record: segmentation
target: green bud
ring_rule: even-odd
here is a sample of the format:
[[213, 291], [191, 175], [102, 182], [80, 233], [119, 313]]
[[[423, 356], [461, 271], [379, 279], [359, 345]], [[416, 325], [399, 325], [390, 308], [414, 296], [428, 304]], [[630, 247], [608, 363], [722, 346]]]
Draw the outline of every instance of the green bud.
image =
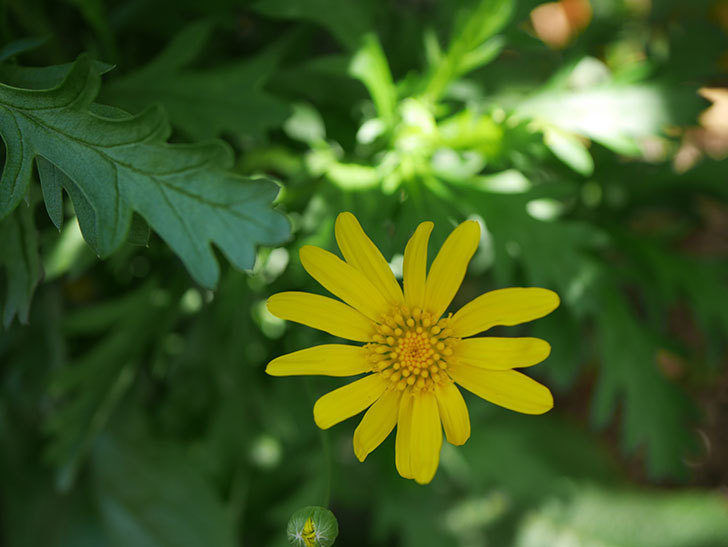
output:
[[338, 535], [338, 523], [332, 512], [323, 507], [317, 506], [308, 506], [297, 511], [293, 514], [288, 523], [287, 532], [289, 543], [296, 547], [328, 547], [334, 544], [335, 539]]

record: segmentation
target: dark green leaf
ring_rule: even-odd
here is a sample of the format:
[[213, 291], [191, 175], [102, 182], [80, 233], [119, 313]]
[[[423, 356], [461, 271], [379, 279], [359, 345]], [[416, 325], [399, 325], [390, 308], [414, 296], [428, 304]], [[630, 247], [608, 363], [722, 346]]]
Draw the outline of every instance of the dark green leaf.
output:
[[198, 547], [202, 546], [231, 547], [235, 545], [232, 523], [228, 519], [223, 504], [195, 466], [190, 463], [178, 449], [157, 447], [149, 443], [129, 442], [105, 435], [96, 445], [93, 456], [93, 469], [101, 515], [113, 545], [120, 547], [132, 545], [136, 547]]
[[646, 461], [649, 474], [654, 477], [682, 477], [685, 473], [683, 459], [686, 454], [694, 449], [696, 441], [690, 429], [690, 423], [694, 418], [695, 410], [683, 392], [661, 375], [657, 365], [657, 346], [650, 334], [636, 319], [619, 293], [606, 287], [604, 291], [601, 310], [597, 317], [602, 357], [600, 376], [593, 402], [593, 416], [597, 425], [605, 426], [616, 412], [618, 403], [622, 403], [623, 426], [622, 433], [623, 448], [628, 452], [634, 452], [643, 446], [646, 450]]
[[43, 274], [38, 251], [38, 237], [33, 221], [31, 208], [22, 204], [12, 213], [0, 221], [0, 266], [4, 266], [7, 283], [7, 291], [2, 302], [3, 325], [7, 329], [16, 315], [21, 322], [27, 323], [31, 300], [35, 289]]
[[352, 50], [359, 47], [361, 38], [371, 27], [372, 20], [371, 5], [363, 2], [351, 3], [344, 3], [334, 0], [260, 0], [253, 5], [253, 9], [265, 16], [278, 18], [306, 20], [314, 22], [323, 26], [344, 45]]
[[118, 105], [132, 112], [139, 112], [155, 101], [161, 102], [169, 114], [172, 124], [192, 140], [210, 139], [227, 132], [238, 135], [249, 135], [261, 138], [267, 129], [278, 126], [284, 121], [288, 113], [288, 106], [262, 91], [263, 85], [277, 64], [278, 50], [273, 48], [251, 59], [213, 68], [197, 70], [186, 67], [199, 55], [213, 29], [211, 22], [203, 21], [189, 26], [171, 41], [167, 48], [148, 64], [139, 69], [113, 81], [103, 89], [101, 98], [106, 102]]
[[[287, 220], [268, 208], [278, 189], [272, 181], [243, 179], [225, 170], [232, 165], [231, 151], [220, 142], [196, 145], [170, 145], [164, 142], [168, 129], [163, 112], [152, 108], [136, 116], [107, 118], [90, 113], [88, 108], [100, 85], [98, 73], [86, 57], [80, 57], [60, 87], [42, 91], [34, 91], [0, 86], [0, 129], [6, 144], [7, 160], [0, 185], [0, 214], [7, 215], [23, 197], [29, 183], [33, 159], [41, 155], [67, 176], [56, 178], [54, 185], [71, 179], [84, 198], [79, 203], [92, 209], [95, 216], [94, 230], [89, 242], [104, 257], [123, 243], [129, 229], [132, 211], [138, 211], [181, 258], [193, 276], [203, 285], [212, 286], [216, 283], [219, 269], [209, 244], [215, 242], [231, 262], [239, 268], [250, 268], [254, 263], [254, 244], [280, 242], [287, 234]], [[74, 188], [65, 188], [73, 200]]]
[[70, 332], [92, 333], [109, 328], [105, 336], [81, 356], [55, 371], [51, 378], [51, 390], [59, 404], [45, 426], [52, 439], [45, 455], [60, 468], [59, 485], [65, 489], [73, 483], [79, 468], [96, 438], [104, 428], [114, 409], [134, 381], [139, 358], [156, 337], [165, 333], [169, 323], [176, 315], [175, 307], [170, 307], [165, 295], [147, 285], [117, 302], [112, 301], [69, 315], [65, 327]]
[[[12, 64], [0, 64], [0, 82], [16, 87], [38, 90], [47, 90], [59, 86], [68, 75], [74, 66], [74, 62], [42, 67], [29, 67]], [[103, 75], [114, 69], [114, 66], [109, 64], [98, 61], [92, 62], [98, 74]], [[92, 110], [97, 105], [91, 105]]]
[[7, 44], [0, 49], [0, 63], [4, 62], [18, 54], [33, 50], [41, 46], [47, 42], [50, 36], [39, 36], [37, 37], [32, 37], [16, 40]]

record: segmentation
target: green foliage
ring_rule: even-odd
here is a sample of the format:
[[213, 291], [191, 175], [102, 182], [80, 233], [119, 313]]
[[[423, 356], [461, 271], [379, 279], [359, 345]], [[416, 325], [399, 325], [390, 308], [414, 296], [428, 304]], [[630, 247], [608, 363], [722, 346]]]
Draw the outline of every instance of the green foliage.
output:
[[214, 286], [220, 273], [209, 244], [215, 242], [235, 266], [242, 269], [252, 267], [254, 260], [254, 243], [276, 243], [285, 237], [286, 225], [284, 218], [264, 209], [278, 191], [272, 182], [245, 180], [222, 171], [233, 163], [230, 151], [219, 143], [200, 145], [169, 145], [164, 142], [169, 130], [162, 110], [151, 108], [136, 116], [105, 108], [89, 109], [100, 84], [99, 74], [87, 57], [80, 57], [59, 86], [44, 90], [28, 90], [3, 86], [0, 90], [0, 102], [3, 106], [0, 127], [7, 149], [7, 159], [0, 187], [0, 215], [6, 215], [15, 208], [27, 190], [34, 158], [39, 155], [55, 166], [56, 171], [45, 165], [39, 171], [45, 195], [50, 196], [50, 216], [57, 223], [60, 188], [77, 197], [81, 223], [90, 244], [100, 256], [109, 256], [125, 239], [130, 226], [132, 210], [139, 212], [180, 257], [195, 278], [204, 285]]
[[514, 544], [520, 547], [550, 546], [565, 541], [576, 542], [580, 545], [624, 545], [684, 547], [728, 546], [728, 522], [725, 518], [725, 502], [718, 497], [708, 496], [695, 492], [671, 493], [610, 492], [587, 488], [574, 493], [573, 498], [565, 502], [549, 502], [531, 516]]
[[364, 39], [364, 44], [357, 52], [352, 59], [350, 67], [350, 74], [354, 77], [361, 80], [367, 88], [375, 105], [378, 114], [382, 121], [388, 125], [392, 124], [394, 120], [397, 97], [397, 93], [385, 55], [376, 36], [369, 34]]
[[656, 365], [657, 345], [626, 308], [619, 295], [606, 289], [605, 304], [600, 317], [601, 345], [604, 358], [600, 381], [594, 397], [594, 420], [604, 427], [613, 414], [621, 394], [623, 401], [623, 443], [627, 451], [635, 451], [646, 442], [648, 448], [647, 457], [648, 471], [657, 477], [669, 475], [678, 476], [685, 473], [684, 466], [673, 457], [694, 444], [695, 440], [688, 424], [693, 412], [689, 402], [681, 392], [662, 377]]
[[104, 437], [97, 443], [94, 451], [93, 468], [100, 511], [113, 545], [123, 546], [131, 544], [147, 547], [175, 545], [186, 547], [205, 545], [234, 546], [233, 527], [226, 514], [223, 506], [198, 469], [173, 447], [169, 448], [161, 446], [149, 453], [128, 442], [111, 437]]
[[59, 469], [59, 484], [64, 488], [69, 488], [97, 436], [105, 427], [116, 406], [132, 385], [141, 357], [147, 349], [155, 344], [157, 334], [176, 319], [177, 311], [169, 302], [170, 296], [149, 285], [126, 295], [120, 300], [111, 300], [89, 309], [84, 309], [68, 315], [63, 324], [68, 335], [79, 336], [105, 333], [104, 337], [95, 345], [64, 368], [58, 369], [52, 376], [49, 389], [59, 403], [55, 413], [46, 424], [46, 429], [51, 438], [46, 455]]
[[470, 71], [486, 64], [494, 59], [502, 47], [502, 41], [497, 38], [488, 40], [505, 25], [511, 14], [514, 3], [510, 0], [481, 0], [475, 9], [464, 10], [460, 15], [452, 34], [449, 47], [444, 55], [432, 55], [430, 61], [433, 66], [431, 76], [427, 81], [424, 96], [431, 102], [438, 101], [449, 83]]
[[251, 59], [211, 69], [195, 70], [186, 67], [200, 56], [214, 28], [210, 21], [203, 21], [183, 29], [157, 57], [140, 69], [115, 80], [103, 88], [102, 99], [132, 112], [140, 112], [152, 102], [160, 102], [168, 113], [172, 124], [191, 140], [211, 139], [225, 133], [261, 138], [267, 129], [280, 125], [286, 119], [287, 109], [285, 104], [263, 92], [260, 88], [275, 68], [277, 53], [275, 49]]
[[[530, 15], [536, 1], [460, 0], [451, 3], [308, 0], [177, 2], [10, 0], [2, 11], [0, 62], [0, 303], [3, 313], [0, 356], [0, 543], [9, 547], [245, 545], [280, 547], [302, 541], [307, 519], [334, 544], [460, 547], [479, 545], [722, 546], [728, 536], [726, 501], [715, 494], [725, 481], [725, 356], [728, 329], [726, 152], [697, 89], [723, 81], [724, 30], [705, 2], [690, 10], [678, 2], [594, 2], [587, 25], [560, 49], [543, 44]], [[282, 290], [323, 291], [303, 270], [297, 252], [307, 243], [335, 250], [334, 219], [343, 210], [353, 212], [399, 276], [406, 242], [419, 221], [434, 221], [429, 260], [456, 224], [469, 218], [481, 223], [482, 239], [452, 309], [489, 290], [510, 286], [548, 286], [562, 297], [558, 311], [532, 325], [492, 330], [495, 336], [540, 336], [553, 346], [548, 361], [527, 371], [553, 390], [556, 408], [544, 417], [517, 415], [464, 393], [472, 425], [472, 436], [463, 447], [443, 446], [437, 477], [425, 488], [401, 479], [395, 469], [392, 435], [360, 465], [351, 450], [354, 419], [323, 432], [316, 429], [310, 412], [317, 397], [342, 384], [334, 378], [268, 378], [264, 365], [281, 354], [332, 341], [328, 335], [276, 319], [264, 306], [268, 296]], [[220, 266], [218, 253], [234, 267]]]
[[371, 27], [373, 18], [372, 13], [372, 3], [364, 3], [344, 4], [327, 0], [259, 0], [253, 4], [253, 9], [265, 16], [302, 21], [310, 21], [321, 25], [334, 35], [341, 43], [351, 49], [355, 49], [359, 44], [359, 40]]
[[27, 206], [20, 206], [12, 213], [0, 221], [0, 239], [3, 243], [3, 250], [0, 256], [0, 265], [5, 266], [5, 276], [7, 280], [7, 291], [3, 303], [3, 324], [6, 329], [16, 315], [23, 323], [27, 322], [31, 300], [36, 287], [42, 276], [42, 272], [38, 252], [38, 237], [32, 221], [30, 210]]

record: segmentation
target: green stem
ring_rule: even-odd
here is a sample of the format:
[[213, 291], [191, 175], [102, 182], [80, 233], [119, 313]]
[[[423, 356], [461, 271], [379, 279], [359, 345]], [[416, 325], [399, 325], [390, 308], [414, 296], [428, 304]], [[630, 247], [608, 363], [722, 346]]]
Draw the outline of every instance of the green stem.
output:
[[[326, 484], [325, 491], [321, 505], [328, 508], [330, 502], [332, 478], [332, 461], [329, 434], [326, 430], [319, 429], [319, 437], [321, 442], [325, 469], [324, 468]], [[312, 385], [312, 380], [308, 377], [304, 377], [304, 382], [312, 407], [315, 402], [315, 398]]]

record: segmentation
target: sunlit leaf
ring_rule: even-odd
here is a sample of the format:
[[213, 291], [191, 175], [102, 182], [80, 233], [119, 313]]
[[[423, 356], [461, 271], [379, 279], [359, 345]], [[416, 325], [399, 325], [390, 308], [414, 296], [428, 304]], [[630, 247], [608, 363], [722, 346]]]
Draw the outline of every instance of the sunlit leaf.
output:
[[670, 88], [654, 84], [625, 85], [616, 83], [576, 90], [549, 90], [538, 93], [519, 105], [517, 109], [519, 114], [553, 125], [563, 130], [588, 137], [619, 153], [633, 155], [639, 152], [636, 139], [663, 134], [670, 126], [685, 123], [693, 123], [699, 110], [701, 102], [695, 90]]
[[463, 74], [489, 62], [499, 53], [503, 43], [499, 40], [486, 41], [506, 24], [511, 15], [514, 4], [513, 0], [481, 0], [475, 9], [463, 11], [457, 21], [451, 39], [450, 44], [443, 58], [436, 66], [432, 67], [432, 72], [424, 93], [427, 98], [433, 102], [437, 100], [453, 80]]
[[387, 60], [376, 36], [368, 33], [364, 39], [364, 44], [353, 57], [349, 70], [351, 75], [362, 81], [367, 88], [377, 109], [378, 115], [387, 123], [392, 123], [396, 106], [396, 90]]
[[554, 154], [556, 156], [575, 171], [585, 176], [592, 176], [594, 169], [594, 162], [587, 148], [579, 138], [571, 134], [555, 129], [548, 128], [544, 130], [544, 142]]
[[660, 492], [614, 491], [591, 488], [579, 488], [567, 502], [550, 501], [524, 521], [514, 545], [518, 547], [547, 547], [561, 543], [565, 537], [575, 545], [638, 545], [642, 547], [690, 547], [698, 545], [724, 545], [728, 532], [728, 521], [725, 517], [725, 501], [714, 494], [695, 492]]

